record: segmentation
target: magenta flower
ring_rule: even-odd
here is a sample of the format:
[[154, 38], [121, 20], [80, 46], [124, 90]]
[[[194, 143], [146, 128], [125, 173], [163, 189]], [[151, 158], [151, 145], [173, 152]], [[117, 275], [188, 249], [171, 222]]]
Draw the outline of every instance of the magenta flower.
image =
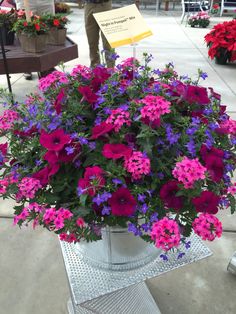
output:
[[127, 188], [121, 187], [112, 194], [111, 198], [109, 198], [108, 203], [111, 208], [112, 215], [117, 216], [129, 216], [133, 214], [135, 212], [137, 203], [135, 199]]
[[52, 165], [46, 166], [46, 167], [33, 174], [32, 177], [39, 180], [42, 186], [44, 186], [48, 184], [50, 177], [57, 173], [60, 167], [58, 164], [54, 164]]
[[128, 111], [125, 111], [121, 109], [115, 109], [114, 111], [113, 109], [111, 115], [107, 118], [106, 123], [111, 124], [115, 127], [114, 128], [115, 132], [118, 132], [121, 128], [123, 125], [130, 126], [131, 124], [130, 115]]
[[147, 175], [150, 173], [151, 169], [150, 163], [150, 159], [147, 157], [141, 152], [133, 152], [133, 153], [130, 157], [126, 158], [124, 166], [127, 171], [127, 172], [131, 173], [132, 177], [132, 179], [137, 180], [141, 179], [143, 175]]
[[102, 123], [96, 126], [92, 129], [92, 134], [91, 139], [96, 139], [108, 133], [113, 130], [114, 126], [111, 124], [104, 122], [102, 122]]
[[84, 174], [84, 178], [79, 179], [78, 183], [78, 187], [82, 189], [84, 195], [85, 194], [90, 194], [88, 195], [93, 196], [95, 195], [97, 190], [98, 190], [105, 185], [104, 173], [103, 169], [97, 166], [92, 166], [94, 167], [87, 167]]
[[93, 92], [89, 86], [80, 86], [78, 89], [79, 92], [81, 93], [85, 100], [91, 104], [93, 104], [98, 100], [98, 96]]
[[102, 153], [104, 157], [112, 159], [127, 158], [131, 155], [132, 151], [129, 147], [123, 144], [105, 144], [103, 147]]
[[58, 129], [50, 133], [46, 133], [43, 129], [42, 131], [39, 140], [41, 145], [49, 150], [55, 151], [59, 151], [62, 150], [65, 145], [66, 144], [70, 143], [71, 139], [69, 135], [65, 134], [64, 130], [62, 129]]
[[212, 214], [216, 214], [218, 211], [218, 206], [221, 198], [217, 195], [210, 191], [203, 191], [199, 196], [192, 199], [192, 203], [193, 203], [195, 207], [197, 212], [200, 212]]
[[201, 214], [200, 215], [200, 216], [194, 220], [192, 224], [194, 232], [198, 235], [204, 240], [207, 240], [212, 241], [217, 237], [221, 237], [222, 233], [222, 224], [218, 219], [218, 218], [213, 215], [205, 213]]
[[151, 237], [155, 242], [155, 246], [164, 250], [167, 251], [174, 247], [178, 247], [180, 243], [180, 233], [178, 224], [173, 220], [169, 219], [166, 217], [154, 223], [152, 227], [151, 233]]
[[191, 104], [198, 103], [196, 104], [203, 105], [208, 104], [210, 103], [210, 99], [208, 97], [206, 88], [193, 85], [187, 85], [186, 90], [184, 97], [185, 101], [187, 101]]
[[176, 210], [178, 210], [182, 208], [183, 204], [183, 197], [181, 196], [176, 196], [176, 193], [179, 191], [178, 182], [174, 180], [170, 180], [172, 181], [169, 181], [162, 186], [160, 190], [160, 197], [161, 199], [168, 208], [172, 208]]

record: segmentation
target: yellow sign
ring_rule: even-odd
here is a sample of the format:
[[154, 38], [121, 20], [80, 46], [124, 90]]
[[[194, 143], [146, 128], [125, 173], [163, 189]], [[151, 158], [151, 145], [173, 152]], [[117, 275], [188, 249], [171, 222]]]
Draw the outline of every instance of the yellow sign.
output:
[[152, 31], [150, 30], [135, 4], [127, 6], [121, 8], [103, 12], [93, 14], [101, 30], [111, 46], [113, 48], [137, 42], [147, 37], [152, 35]]

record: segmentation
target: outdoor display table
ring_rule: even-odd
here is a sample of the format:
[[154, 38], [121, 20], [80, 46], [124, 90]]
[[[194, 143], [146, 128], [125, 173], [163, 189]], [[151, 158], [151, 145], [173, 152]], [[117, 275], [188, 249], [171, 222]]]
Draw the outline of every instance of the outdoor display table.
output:
[[30, 72], [38, 72], [38, 73], [46, 71], [56, 66], [61, 62], [66, 62], [78, 58], [78, 48], [76, 44], [72, 40], [67, 37], [65, 45], [47, 45], [45, 51], [40, 53], [29, 53], [23, 51], [18, 40], [16, 40], [14, 45], [4, 47], [7, 65], [7, 72], [4, 63], [3, 54], [0, 53], [0, 74], [7, 74]]
[[68, 310], [70, 314], [87, 314], [91, 313], [104, 314], [158, 314], [160, 312], [145, 283], [145, 280], [158, 276], [172, 270], [207, 257], [211, 255], [211, 252], [195, 234], [187, 240], [191, 241], [191, 249], [185, 250], [186, 254], [182, 258], [178, 259], [176, 253], [169, 253], [168, 261], [164, 261], [159, 257], [150, 263], [142, 267], [133, 270], [123, 271], [111, 271], [95, 267], [76, 254], [74, 245], [64, 242], [60, 242], [71, 294], [71, 298], [68, 302]]

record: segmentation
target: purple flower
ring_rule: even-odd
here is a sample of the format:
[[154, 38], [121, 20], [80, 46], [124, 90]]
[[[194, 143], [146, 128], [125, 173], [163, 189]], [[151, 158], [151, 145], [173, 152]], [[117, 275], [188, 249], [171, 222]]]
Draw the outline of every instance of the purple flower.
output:
[[148, 232], [151, 228], [150, 223], [144, 223], [146, 224], [142, 224], [141, 227], [145, 232]]
[[97, 194], [92, 200], [92, 202], [98, 205], [99, 207], [103, 202], [103, 200], [100, 194]]
[[150, 218], [150, 222], [152, 223], [156, 221], [158, 221], [158, 212], [157, 214], [156, 212], [152, 214]]
[[181, 259], [185, 254], [184, 252], [180, 252], [178, 255], [177, 259]]
[[198, 129], [198, 127], [194, 126], [196, 127], [190, 127], [186, 130], [186, 134], [190, 136], [194, 135], [194, 134]]
[[111, 109], [107, 107], [103, 108], [103, 110], [106, 115], [110, 115], [111, 113]]
[[144, 194], [138, 194], [138, 201], [142, 202], [143, 203], [145, 201], [146, 197]]
[[140, 205], [139, 211], [144, 214], [147, 212], [149, 207], [148, 206], [145, 202], [141, 207]]
[[102, 118], [101, 117], [97, 117], [95, 120], [95, 125], [97, 125], [101, 124], [102, 120]]
[[204, 81], [208, 76], [209, 75], [205, 72], [201, 72], [200, 76]]
[[96, 142], [90, 142], [88, 145], [91, 150], [97, 149], [96, 148]]
[[35, 160], [35, 162], [36, 166], [40, 166], [42, 163], [42, 161], [40, 160]]
[[179, 137], [180, 139], [180, 134], [177, 134], [173, 133], [173, 131], [170, 125], [168, 124], [165, 125], [166, 129], [166, 135], [167, 139], [170, 144], [171, 145], [176, 144], [174, 143], [178, 142]]
[[186, 145], [188, 151], [191, 156], [194, 157], [196, 156], [196, 152], [195, 143], [193, 139], [194, 138], [190, 138], [190, 140]]
[[157, 173], [157, 177], [160, 179], [163, 179], [164, 178], [164, 174], [162, 172], [158, 172], [160, 173]]
[[78, 138], [78, 134], [75, 132], [70, 135], [72, 139], [77, 139]]
[[83, 193], [84, 191], [85, 190], [80, 187], [77, 187], [77, 195], [80, 197]]
[[168, 256], [165, 254], [161, 254], [160, 257], [161, 259], [162, 257], [163, 261], [168, 261]]
[[76, 160], [74, 164], [76, 168], [79, 168], [81, 166], [81, 162], [82, 161], [78, 160], [77, 161]]
[[117, 185], [120, 185], [118, 184], [122, 185], [123, 183], [120, 179], [116, 178], [112, 179], [112, 182]]
[[73, 154], [74, 152], [74, 148], [70, 146], [69, 146], [65, 148], [67, 155]]
[[102, 215], [109, 215], [111, 211], [111, 207], [107, 206], [104, 206], [102, 210]]
[[153, 73], [160, 76], [162, 72], [162, 71], [158, 69], [154, 69], [156, 70], [153, 70]]
[[191, 241], [189, 241], [185, 243], [185, 248], [188, 249], [191, 247]]
[[84, 137], [80, 136], [78, 139], [81, 145], [87, 145], [88, 144], [88, 140]]

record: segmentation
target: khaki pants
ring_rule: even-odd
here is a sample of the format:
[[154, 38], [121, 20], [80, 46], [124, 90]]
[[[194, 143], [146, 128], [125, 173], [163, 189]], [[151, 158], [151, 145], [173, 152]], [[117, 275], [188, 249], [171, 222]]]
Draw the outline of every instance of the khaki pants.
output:
[[[40, 15], [44, 13], [48, 13], [55, 14], [55, 7], [54, 0], [29, 0], [29, 8], [33, 13], [34, 14]], [[24, 9], [24, 1], [22, 0], [15, 0], [17, 9]]]
[[[103, 45], [103, 49], [105, 50], [105, 56], [106, 62], [108, 67], [114, 67], [115, 62], [109, 58], [109, 52], [111, 48], [105, 37], [101, 31], [94, 17], [93, 16], [94, 13], [97, 13], [110, 10], [112, 9], [112, 5], [111, 0], [110, 1], [101, 3], [85, 3], [85, 12], [84, 10], [85, 18], [85, 28], [87, 36], [89, 46], [90, 64], [91, 67], [95, 67], [97, 64], [101, 64], [100, 56], [99, 51], [99, 41], [100, 31], [101, 33], [102, 41]], [[106, 53], [107, 50], [108, 53]]]

